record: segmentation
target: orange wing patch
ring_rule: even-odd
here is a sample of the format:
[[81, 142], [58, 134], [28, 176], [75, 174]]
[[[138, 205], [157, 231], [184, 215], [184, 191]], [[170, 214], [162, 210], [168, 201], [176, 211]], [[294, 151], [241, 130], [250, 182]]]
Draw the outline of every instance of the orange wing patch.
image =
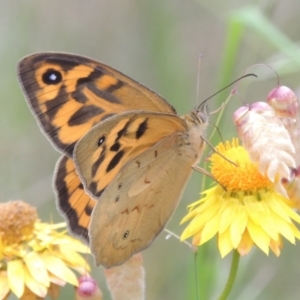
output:
[[83, 57], [65, 54], [46, 53], [33, 55], [25, 58], [20, 62], [18, 68], [20, 81], [29, 103], [43, 130], [57, 148], [71, 158], [74, 146], [79, 139], [96, 124], [115, 114], [126, 111], [139, 109], [153, 111], [162, 111], [176, 114], [175, 110], [165, 101], [157, 95], [141, 85], [117, 71], [100, 63]]
[[89, 242], [88, 230], [92, 211], [96, 203], [96, 201], [90, 198], [84, 191], [83, 186], [76, 172], [74, 162], [66, 156], [62, 156], [57, 164], [56, 171], [54, 178], [54, 184], [57, 196], [57, 203], [60, 210], [68, 221], [69, 227], [72, 232], [73, 233], [80, 236], [87, 242]]

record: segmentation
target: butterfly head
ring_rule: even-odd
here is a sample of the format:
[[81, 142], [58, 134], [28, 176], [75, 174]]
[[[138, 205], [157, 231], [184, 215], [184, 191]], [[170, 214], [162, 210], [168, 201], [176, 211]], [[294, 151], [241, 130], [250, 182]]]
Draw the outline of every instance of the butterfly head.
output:
[[207, 101], [205, 100], [196, 108], [192, 111], [187, 119], [189, 120], [188, 123], [190, 123], [191, 126], [197, 126], [206, 127], [209, 118], [207, 106]]
[[200, 123], [205, 124], [208, 122], [208, 115], [207, 100], [206, 100], [202, 102], [198, 107], [195, 112], [196, 115]]

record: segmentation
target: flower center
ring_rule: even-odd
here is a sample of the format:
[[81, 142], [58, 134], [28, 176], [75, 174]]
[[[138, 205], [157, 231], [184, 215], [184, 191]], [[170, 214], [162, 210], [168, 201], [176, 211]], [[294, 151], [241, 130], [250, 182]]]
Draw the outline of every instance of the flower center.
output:
[[22, 240], [28, 240], [34, 229], [34, 224], [37, 219], [37, 213], [35, 208], [26, 203], [22, 201], [13, 201], [9, 202], [0, 204], [0, 212], [1, 210], [0, 219], [0, 238], [7, 244], [13, 243], [17, 243]]
[[243, 147], [239, 145], [238, 139], [234, 138], [232, 142], [226, 141], [226, 143], [220, 143], [215, 149], [230, 161], [226, 161], [220, 154], [215, 153], [210, 157], [211, 165], [211, 172], [218, 182], [229, 191], [254, 191], [271, 187], [273, 184], [270, 180], [259, 172], [257, 165], [252, 162], [247, 152]]

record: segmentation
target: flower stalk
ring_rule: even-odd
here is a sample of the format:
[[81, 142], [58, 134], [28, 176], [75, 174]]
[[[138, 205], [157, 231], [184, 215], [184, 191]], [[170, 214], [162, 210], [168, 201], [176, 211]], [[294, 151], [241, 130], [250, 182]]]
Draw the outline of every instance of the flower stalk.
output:
[[238, 269], [239, 263], [240, 255], [237, 250], [234, 250], [232, 256], [231, 266], [229, 276], [226, 283], [225, 287], [222, 293], [218, 299], [219, 300], [226, 300], [228, 297], [231, 291], [235, 281]]

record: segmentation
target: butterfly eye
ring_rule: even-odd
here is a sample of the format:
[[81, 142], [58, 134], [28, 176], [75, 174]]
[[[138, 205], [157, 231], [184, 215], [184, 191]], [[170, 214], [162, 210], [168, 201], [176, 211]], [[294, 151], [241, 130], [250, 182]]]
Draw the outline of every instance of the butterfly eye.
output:
[[50, 85], [55, 85], [61, 82], [62, 80], [62, 76], [61, 72], [58, 71], [54, 69], [49, 69], [42, 75], [42, 79], [45, 84]]
[[129, 231], [126, 231], [123, 235], [123, 239], [127, 239], [129, 235]]
[[124, 183], [119, 183], [118, 187], [118, 191], [119, 190], [122, 188], [123, 184]]
[[97, 143], [98, 147], [102, 145], [104, 142], [106, 138], [104, 134], [103, 136], [99, 138]]

